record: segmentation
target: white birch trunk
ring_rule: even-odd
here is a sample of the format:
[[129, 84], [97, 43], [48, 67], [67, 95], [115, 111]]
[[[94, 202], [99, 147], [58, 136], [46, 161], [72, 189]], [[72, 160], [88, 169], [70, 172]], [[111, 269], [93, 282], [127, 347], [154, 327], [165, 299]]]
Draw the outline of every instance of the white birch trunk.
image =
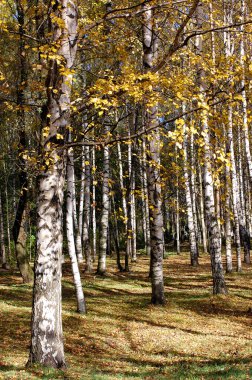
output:
[[90, 191], [91, 189], [91, 175], [90, 154], [90, 150], [89, 146], [86, 146], [85, 149], [85, 176], [84, 199], [84, 206], [83, 229], [83, 235], [82, 233], [83, 247], [85, 256], [86, 266], [86, 270], [87, 272], [91, 272], [92, 268], [92, 262], [93, 262], [91, 254], [90, 237], [90, 213], [91, 207], [90, 209], [91, 201]]
[[241, 138], [241, 131], [239, 127], [238, 130], [238, 158], [239, 156], [238, 165], [238, 177], [240, 201], [240, 236], [242, 244], [244, 248], [244, 261], [246, 264], [250, 264], [250, 237], [249, 233], [247, 229], [246, 216], [245, 205], [244, 182], [243, 159], [242, 145]]
[[[214, 195], [214, 188], [212, 170], [211, 166], [212, 158], [210, 136], [210, 132], [208, 122], [207, 106], [204, 97], [205, 90], [204, 85], [204, 69], [199, 68], [198, 72], [201, 98], [201, 103], [204, 107], [203, 111], [201, 111], [202, 135], [204, 142], [204, 170], [203, 174], [204, 194], [205, 216], [206, 214], [207, 227], [209, 238], [209, 249], [211, 258], [211, 262], [213, 282], [213, 294], [226, 294], [227, 292], [224, 275], [221, 255], [220, 232], [216, 213]], [[203, 6], [202, 4], [198, 7], [197, 18], [197, 25], [200, 31], [201, 30], [204, 17], [203, 16]], [[196, 43], [197, 53], [201, 55], [202, 49], [202, 38], [199, 34], [196, 38]]]
[[192, 205], [193, 217], [195, 234], [197, 243], [197, 247], [198, 245], [198, 241], [200, 238], [200, 232], [198, 226], [197, 214], [196, 199], [196, 189], [195, 162], [195, 156], [194, 141], [194, 137], [193, 133], [190, 133], [190, 165], [191, 171], [190, 169], [191, 179], [191, 184], [190, 189], [191, 193]]
[[[242, 93], [242, 100], [243, 122], [243, 132], [244, 136], [245, 154], [246, 159], [249, 172], [250, 180], [252, 183], [252, 160], [251, 155], [249, 135], [248, 116], [248, 111], [247, 98], [245, 78], [245, 64], [244, 60], [245, 56], [244, 41], [244, 25], [241, 25], [240, 29], [241, 29], [240, 55], [240, 61], [242, 69], [243, 70], [241, 83]], [[246, 21], [245, 20], [246, 8], [245, 4], [245, 0], [241, 0], [241, 8], [242, 22]]]
[[199, 175], [198, 174], [199, 182], [199, 190], [200, 208], [200, 217], [202, 234], [203, 248], [204, 253], [206, 253], [208, 252], [207, 245], [207, 236], [205, 220], [204, 203], [203, 189], [202, 178], [202, 172], [200, 164], [198, 165]]
[[143, 178], [143, 170], [142, 159], [140, 162], [140, 170], [141, 192], [141, 201], [142, 219], [142, 228], [144, 240], [145, 249], [146, 247], [147, 239], [146, 222], [146, 210], [145, 201], [146, 203], [145, 194]]
[[79, 229], [77, 212], [76, 197], [75, 179], [74, 166], [74, 159], [72, 156], [71, 160], [73, 165], [72, 169], [73, 173], [72, 192], [73, 212], [74, 228], [75, 233], [76, 237], [75, 242], [77, 257], [78, 262], [81, 263], [83, 262], [82, 248], [80, 231]]
[[[231, 169], [231, 186], [233, 205], [234, 232], [234, 240], [236, 249], [237, 267], [236, 267], [238, 272], [241, 271], [241, 252], [240, 229], [240, 218], [241, 210], [239, 196], [239, 191], [237, 175], [235, 156], [234, 150], [233, 131], [233, 110], [232, 105], [228, 104], [227, 139], [227, 151], [230, 155]], [[228, 59], [233, 54], [234, 50], [234, 46], [231, 40], [230, 33], [224, 31], [224, 38], [225, 54]], [[224, 23], [232, 23], [232, 13], [230, 9], [225, 8], [224, 13]]]
[[79, 233], [82, 240], [83, 226], [83, 216], [84, 200], [84, 196], [85, 178], [85, 148], [83, 145], [82, 149], [82, 153], [81, 172], [81, 180], [80, 189], [79, 208], [79, 223], [78, 221], [79, 229]]
[[147, 177], [146, 158], [146, 145], [145, 138], [143, 138], [143, 147], [142, 145], [143, 153], [142, 169], [143, 175], [143, 188], [145, 203], [144, 201], [145, 212], [146, 220], [145, 218], [146, 234], [146, 252], [149, 257], [150, 255], [150, 229], [149, 210], [149, 202], [147, 186]]
[[[129, 184], [130, 188], [129, 199], [129, 206], [130, 210], [129, 215], [130, 219], [130, 228], [128, 231], [128, 235], [131, 237], [128, 240], [131, 246], [130, 248], [131, 254], [131, 259], [134, 263], [136, 260], [136, 223], [135, 202], [135, 172], [134, 168], [132, 164], [133, 157], [132, 152], [132, 141], [128, 146], [128, 162]], [[129, 126], [129, 139], [130, 137], [131, 132]]]
[[132, 168], [132, 182], [131, 201], [131, 216], [132, 236], [132, 242], [131, 240], [132, 246], [132, 250], [131, 248], [132, 254], [132, 259], [131, 257], [132, 262], [135, 262], [137, 260], [137, 256], [136, 237], [136, 211], [135, 192], [135, 170], [136, 169]]
[[[232, 239], [231, 218], [231, 187], [232, 185], [231, 180], [230, 169], [229, 165], [226, 165], [225, 170], [225, 193], [226, 191], [225, 198], [225, 223], [226, 253], [226, 272], [228, 273], [232, 272], [233, 267], [232, 262]], [[229, 146], [227, 142], [227, 146], [226, 153], [229, 153]]]
[[[38, 363], [49, 366], [59, 368], [65, 367], [61, 309], [61, 263], [63, 239], [62, 234], [62, 212], [65, 171], [65, 154], [58, 148], [65, 141], [58, 138], [58, 134], [65, 135], [70, 122], [70, 102], [72, 78], [72, 74], [65, 75], [58, 69], [62, 68], [71, 69], [73, 65], [77, 48], [77, 9], [73, 0], [61, 0], [56, 3], [54, 13], [55, 19], [51, 20], [52, 26], [51, 43], [58, 46], [57, 54], [63, 58], [60, 68], [55, 60], [51, 60], [47, 81], [47, 109], [48, 115], [44, 125], [49, 125], [48, 136], [45, 129], [42, 137], [44, 160], [43, 164], [45, 168], [41, 173], [38, 184], [37, 229], [37, 249], [35, 263], [35, 277], [33, 295], [32, 324], [32, 334], [29, 363]], [[57, 19], [62, 21], [59, 26]]]
[[[102, 205], [101, 218], [100, 241], [97, 274], [104, 275], [106, 271], [106, 264], [107, 244], [108, 234], [109, 212], [110, 205], [109, 196], [110, 191], [109, 189], [110, 167], [110, 162], [109, 147], [105, 145], [103, 156], [103, 173], [102, 196]], [[107, 129], [108, 132], [108, 126]]]
[[240, 229], [240, 207], [239, 192], [237, 176], [235, 157], [234, 151], [233, 132], [233, 124], [232, 115], [233, 113], [231, 104], [228, 107], [228, 125], [227, 136], [229, 149], [230, 153], [231, 167], [232, 194], [233, 202], [234, 227], [235, 231], [234, 235], [236, 249], [237, 265], [237, 272], [241, 271], [241, 252]]
[[121, 149], [121, 145], [119, 141], [118, 140], [117, 147], [118, 158], [119, 170], [119, 178], [121, 191], [122, 199], [123, 216], [125, 219], [126, 220], [127, 218], [127, 209], [126, 194], [126, 190], [124, 186], [123, 173], [122, 156]]
[[176, 198], [176, 246], [177, 254], [180, 254], [180, 214], [179, 210], [180, 206], [179, 201], [179, 192], [178, 183], [178, 179], [177, 177], [177, 181]]
[[[129, 272], [129, 266], [128, 264], [129, 258], [130, 256], [132, 260], [133, 255], [132, 248], [133, 248], [132, 241], [133, 236], [132, 231], [133, 228], [132, 223], [132, 160], [132, 142], [130, 141], [128, 145], [128, 171], [129, 191], [127, 205], [127, 244], [126, 251], [125, 270]], [[128, 131], [128, 135], [130, 136], [130, 131]]]
[[203, 114], [202, 127], [204, 134], [204, 175], [203, 180], [205, 192], [204, 197], [205, 209], [209, 239], [209, 249], [211, 257], [211, 262], [213, 278], [213, 294], [226, 294], [227, 292], [224, 276], [223, 269], [221, 254], [220, 233], [216, 213], [214, 199], [214, 193], [213, 180], [211, 168], [210, 136], [207, 118], [207, 114]]
[[[184, 138], [183, 145], [184, 161], [183, 165], [184, 169], [185, 188], [186, 204], [188, 224], [189, 236], [190, 249], [191, 265], [194, 266], [198, 266], [198, 250], [196, 233], [195, 228], [192, 199], [191, 195], [190, 184], [189, 172], [188, 168], [190, 164], [188, 156], [188, 133], [187, 128], [185, 123], [183, 129]], [[185, 112], [185, 107], [183, 103], [183, 112]]]
[[96, 234], [97, 234], [96, 229], [97, 231], [96, 220], [96, 179], [95, 175], [96, 165], [96, 158], [95, 147], [93, 147], [92, 150], [92, 228], [93, 236], [92, 234], [93, 240], [93, 260], [95, 260], [96, 256], [97, 239]]
[[[146, 110], [145, 118], [147, 128], [151, 127], [153, 132], [152, 132], [148, 143], [147, 156], [148, 167], [147, 170], [148, 192], [149, 202], [150, 228], [150, 237], [151, 255], [150, 270], [152, 285], [152, 298], [151, 302], [154, 304], [164, 304], [165, 300], [164, 293], [163, 268], [163, 254], [164, 250], [163, 229], [162, 201], [161, 196], [160, 160], [160, 134], [158, 126], [158, 105], [155, 105]], [[144, 12], [143, 39], [143, 65], [145, 72], [150, 71], [153, 65], [153, 61], [157, 53], [156, 40], [154, 30], [154, 16], [149, 4], [145, 4], [143, 7]]]
[[85, 313], [86, 311], [84, 295], [82, 286], [80, 273], [77, 258], [75, 247], [74, 229], [73, 212], [73, 196], [74, 176], [74, 172], [73, 168], [74, 162], [73, 157], [73, 153], [70, 149], [68, 153], [67, 174], [67, 190], [66, 213], [66, 230], [67, 234], [68, 250], [71, 262], [73, 276], [76, 295], [77, 303], [77, 311], [80, 313]]

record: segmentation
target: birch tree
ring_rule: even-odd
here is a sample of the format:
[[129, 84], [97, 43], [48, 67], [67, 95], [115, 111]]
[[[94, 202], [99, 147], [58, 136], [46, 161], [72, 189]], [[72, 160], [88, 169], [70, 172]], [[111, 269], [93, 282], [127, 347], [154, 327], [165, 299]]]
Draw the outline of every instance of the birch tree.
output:
[[76, 251], [75, 244], [74, 223], [73, 218], [74, 218], [73, 211], [73, 204], [74, 200], [73, 198], [74, 176], [74, 172], [73, 168], [74, 166], [73, 153], [71, 147], [68, 152], [67, 169], [67, 190], [66, 213], [66, 226], [67, 234], [68, 250], [71, 262], [73, 276], [75, 288], [77, 303], [77, 311], [80, 313], [85, 313], [86, 309], [84, 296], [82, 286], [80, 272], [78, 264]]
[[[198, 76], [200, 91], [200, 100], [203, 110], [201, 113], [201, 125], [204, 144], [204, 165], [203, 170], [204, 198], [205, 211], [209, 238], [209, 247], [211, 262], [213, 281], [213, 294], [226, 294], [227, 290], [224, 277], [221, 253], [221, 245], [220, 232], [217, 219], [215, 206], [214, 191], [213, 175], [211, 166], [212, 158], [209, 122], [208, 118], [207, 105], [205, 99], [205, 87], [204, 77], [205, 73], [203, 68], [198, 68]], [[199, 5], [196, 17], [197, 22], [197, 26], [201, 31], [204, 18], [203, 13], [203, 5]], [[202, 51], [202, 40], [201, 36], [196, 36], [196, 48], [199, 55]]]
[[29, 360], [29, 364], [38, 363], [49, 366], [59, 368], [65, 367], [61, 307], [61, 276], [62, 234], [62, 214], [63, 192], [65, 173], [65, 155], [61, 147], [69, 125], [71, 88], [73, 74], [71, 70], [73, 66], [77, 47], [77, 11], [76, 4], [71, 0], [60, 0], [50, 8], [51, 28], [51, 39], [50, 44], [56, 48], [57, 56], [51, 53], [47, 82], [47, 119], [44, 126], [42, 138], [43, 150], [43, 167], [38, 182], [37, 221], [37, 249], [35, 261], [35, 278], [33, 294], [32, 325], [32, 335]]
[[[150, 216], [150, 256], [150, 268], [152, 287], [152, 297], [151, 302], [154, 304], [164, 304], [165, 300], [164, 293], [163, 270], [163, 254], [164, 250], [163, 243], [163, 223], [162, 206], [161, 189], [160, 166], [160, 135], [158, 125], [158, 105], [156, 104], [151, 107], [146, 108], [145, 121], [147, 128], [152, 128], [152, 132], [148, 140], [147, 155], [147, 181]], [[153, 11], [148, 3], [143, 6], [144, 15], [143, 26], [143, 67], [145, 72], [151, 71], [156, 55], [157, 57], [157, 37], [154, 30], [155, 21]]]

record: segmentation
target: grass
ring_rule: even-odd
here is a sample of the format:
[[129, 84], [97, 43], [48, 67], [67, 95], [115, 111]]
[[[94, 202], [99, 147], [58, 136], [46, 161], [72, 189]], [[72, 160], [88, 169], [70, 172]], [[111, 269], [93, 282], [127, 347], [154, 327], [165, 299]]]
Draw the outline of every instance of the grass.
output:
[[153, 380], [244, 379], [252, 379], [252, 335], [251, 328], [252, 316], [248, 311], [252, 306], [252, 293], [251, 268], [246, 266], [241, 274], [233, 273], [226, 276], [229, 292], [227, 296], [212, 296], [209, 257], [204, 255], [200, 260], [201, 266], [195, 269], [189, 266], [188, 254], [184, 253], [179, 256], [170, 253], [165, 260], [164, 265], [165, 274], [166, 306], [159, 308], [150, 305], [150, 285], [148, 277], [148, 258], [141, 255], [136, 263], [132, 265], [130, 273], [118, 273], [115, 266], [115, 260], [108, 259], [108, 275], [104, 278], [83, 274], [83, 282], [88, 310], [88, 314], [84, 316], [76, 314], [75, 295], [68, 262], [64, 265], [63, 288], [63, 318], [66, 358], [69, 368], [63, 372], [39, 367], [25, 368], [29, 347], [32, 287], [23, 284], [17, 272], [11, 273], [0, 271], [0, 379], [66, 379], [121, 380], [140, 379]]

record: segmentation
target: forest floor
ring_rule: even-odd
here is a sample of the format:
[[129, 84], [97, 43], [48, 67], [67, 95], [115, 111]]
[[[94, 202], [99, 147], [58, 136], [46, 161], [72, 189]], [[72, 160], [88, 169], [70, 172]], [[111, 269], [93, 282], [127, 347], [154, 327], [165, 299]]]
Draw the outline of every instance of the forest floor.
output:
[[108, 258], [108, 274], [105, 278], [83, 274], [83, 281], [88, 311], [88, 315], [78, 315], [75, 311], [75, 296], [69, 264], [64, 264], [63, 289], [63, 317], [65, 349], [68, 368], [65, 372], [39, 368], [25, 368], [29, 348], [32, 287], [23, 284], [18, 272], [0, 271], [0, 379], [73, 379], [114, 380], [144, 379], [148, 380], [181, 379], [189, 380], [204, 379], [252, 379], [252, 294], [252, 268], [245, 265], [241, 274], [233, 273], [226, 276], [229, 292], [227, 296], [212, 296], [209, 257], [205, 255], [200, 258], [200, 266], [196, 269], [189, 266], [188, 252], [180, 255], [169, 254], [164, 263], [166, 296], [167, 302], [164, 307], [154, 307], [150, 305], [150, 282], [148, 278], [148, 270], [149, 258], [140, 254], [137, 263], [132, 264], [130, 273], [117, 273], [114, 259]]

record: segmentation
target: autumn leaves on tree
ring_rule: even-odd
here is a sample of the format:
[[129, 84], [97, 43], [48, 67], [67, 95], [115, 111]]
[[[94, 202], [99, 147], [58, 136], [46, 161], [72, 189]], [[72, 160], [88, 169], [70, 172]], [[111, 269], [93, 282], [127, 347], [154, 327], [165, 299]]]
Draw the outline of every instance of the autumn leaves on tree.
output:
[[[24, 282], [33, 281], [33, 275], [27, 254], [27, 224], [36, 226], [36, 238], [31, 346], [29, 364], [38, 363], [59, 368], [65, 366], [61, 310], [61, 266], [69, 253], [77, 301], [77, 312], [86, 313], [86, 306], [82, 283], [82, 272], [105, 276], [107, 269], [106, 257], [116, 251], [118, 271], [130, 272], [131, 262], [137, 261], [137, 252], [142, 249], [150, 258], [151, 303], [157, 305], [165, 304], [163, 262], [168, 244], [174, 240], [179, 255], [182, 243], [188, 242], [189, 252], [188, 265], [199, 267], [201, 253], [210, 254], [214, 294], [227, 294], [224, 270], [231, 273], [234, 262], [239, 273], [242, 269], [242, 249], [246, 265], [250, 263], [250, 238], [252, 230], [251, 210], [252, 206], [251, 191], [252, 170], [250, 125], [251, 121], [250, 101], [252, 8], [248, 1], [163, 1], [155, 0], [137, 1], [17, 0], [1, 1], [0, 8], [0, 52], [0, 104], [2, 136], [2, 176], [8, 171], [12, 180], [10, 187], [1, 186], [5, 209], [10, 200], [17, 203], [3, 227], [3, 212], [0, 206], [1, 259], [4, 267], [11, 258], [10, 242], [7, 257], [4, 250], [5, 234], [9, 236], [9, 227], [12, 223], [17, 262]], [[36, 216], [31, 212], [36, 202]], [[17, 174], [18, 184], [13, 180]]]

